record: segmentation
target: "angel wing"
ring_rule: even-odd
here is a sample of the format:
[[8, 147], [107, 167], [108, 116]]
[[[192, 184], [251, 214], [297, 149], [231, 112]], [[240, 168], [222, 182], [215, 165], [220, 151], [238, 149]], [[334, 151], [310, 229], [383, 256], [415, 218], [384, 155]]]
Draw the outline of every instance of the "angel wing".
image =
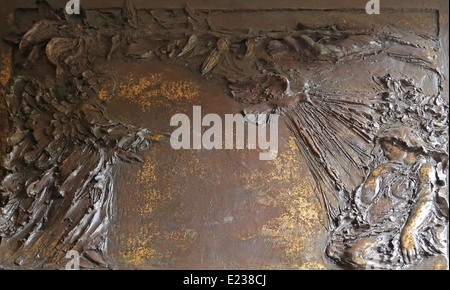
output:
[[302, 159], [308, 166], [317, 195], [326, 209], [328, 216], [328, 227], [332, 229], [341, 211], [350, 205], [352, 198], [352, 192], [363, 180], [367, 173], [368, 166], [373, 159], [371, 153], [373, 147], [372, 142], [374, 138], [367, 129], [368, 125], [373, 119], [376, 114], [367, 103], [361, 103], [347, 94], [347, 98], [311, 96], [312, 103], [301, 103], [287, 113], [288, 117], [287, 125], [294, 134]]
[[[146, 130], [118, 124], [108, 120], [100, 108], [88, 100], [70, 98], [72, 104], [68, 105], [69, 98], [48, 92], [38, 81], [31, 78], [20, 77], [15, 80], [12, 92], [8, 97], [8, 104], [14, 134], [7, 140], [12, 149], [6, 159], [4, 166], [10, 173], [2, 181], [1, 193], [7, 200], [6, 204], [2, 207], [0, 229], [1, 236], [17, 243], [18, 248], [28, 248], [36, 256], [46, 256], [57, 261], [68, 250], [75, 248], [93, 257], [100, 264], [105, 264], [99, 253], [106, 248], [104, 235], [111, 216], [111, 201], [113, 189], [113, 166], [120, 162], [142, 161], [137, 153], [147, 148], [151, 142], [151, 134]], [[73, 105], [76, 100], [79, 105]]]
[[[22, 264], [25, 252], [27, 257], [43, 257], [42, 262], [59, 262], [68, 250], [76, 249], [89, 261], [99, 266], [107, 266], [103, 256], [106, 246], [106, 237], [112, 209], [114, 168], [117, 163], [143, 161], [138, 153], [146, 149], [154, 142], [167, 142], [164, 134], [153, 134], [147, 130], [110, 121], [102, 109], [101, 100], [96, 95], [102, 87], [112, 94], [114, 89], [113, 81], [91, 70], [91, 64], [99, 57], [110, 58], [120, 43], [119, 37], [108, 34], [104, 35], [95, 30], [86, 29], [78, 25], [72, 25], [51, 13], [44, 13], [53, 17], [38, 21], [20, 40], [19, 50], [31, 65], [39, 59], [48, 59], [56, 68], [56, 78], [51, 82], [43, 82], [31, 77], [17, 77], [6, 99], [12, 128], [8, 143], [11, 149], [3, 165], [7, 173], [0, 186], [0, 236], [15, 248], [16, 263]], [[122, 13], [123, 18], [131, 26], [137, 23], [136, 12], [130, 1], [125, 1]], [[48, 5], [44, 0], [41, 6], [44, 12], [48, 12]], [[74, 36], [73, 31], [78, 30], [80, 37]]]
[[[373, 121], [376, 115], [375, 111], [371, 107], [371, 103], [377, 100], [375, 96], [370, 102], [370, 96], [362, 96], [356, 92], [343, 94], [338, 93], [323, 95], [318, 92], [308, 96], [305, 92], [291, 91], [289, 77], [276, 75], [262, 75], [254, 77], [251, 81], [230, 85], [231, 92], [234, 97], [242, 102], [251, 104], [244, 111], [250, 106], [252, 112], [265, 113], [275, 113], [286, 115], [285, 122], [294, 135], [303, 161], [309, 170], [312, 184], [316, 190], [316, 194], [326, 209], [328, 216], [328, 227], [332, 227], [336, 218], [341, 210], [349, 205], [351, 200], [350, 191], [361, 183], [366, 173], [368, 165], [372, 159], [370, 152], [373, 148], [371, 144], [373, 137], [369, 131], [369, 121]], [[305, 90], [308, 85], [304, 84]]]

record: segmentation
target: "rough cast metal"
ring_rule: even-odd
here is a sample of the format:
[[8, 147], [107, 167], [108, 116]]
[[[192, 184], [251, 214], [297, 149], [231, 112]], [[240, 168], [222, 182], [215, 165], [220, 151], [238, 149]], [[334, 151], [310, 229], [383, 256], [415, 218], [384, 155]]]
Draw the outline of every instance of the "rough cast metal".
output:
[[[56, 67], [54, 83], [43, 83], [30, 77], [15, 77], [7, 96], [9, 117], [13, 128], [8, 138], [9, 152], [3, 165], [8, 173], [1, 183], [0, 235], [18, 252], [31, 253], [38, 263], [58, 261], [70, 250], [77, 250], [99, 267], [109, 266], [106, 241], [114, 198], [112, 169], [119, 163], [143, 161], [139, 154], [157, 142], [167, 142], [165, 134], [110, 121], [103, 112], [103, 100], [96, 97], [107, 83], [108, 97], [113, 99], [117, 85], [114, 78], [96, 71], [92, 64], [99, 58], [121, 58], [127, 61], [154, 59], [198, 68], [204, 77], [221, 77], [228, 82], [230, 96], [247, 105], [243, 113], [275, 113], [281, 115], [292, 132], [302, 157], [313, 177], [310, 181], [327, 214], [328, 245], [323, 253], [343, 268], [370, 269], [403, 269], [420, 261], [424, 256], [447, 255], [446, 227], [448, 220], [447, 177], [448, 171], [448, 104], [441, 95], [442, 87], [438, 86], [436, 94], [427, 94], [411, 77], [395, 78], [387, 72], [365, 81], [376, 88], [376, 93], [328, 90], [326, 85], [316, 86], [307, 79], [305, 70], [325, 71], [332, 66], [360, 62], [375, 55], [382, 55], [415, 65], [432, 73], [442, 83], [443, 75], [424, 53], [425, 49], [441, 50], [437, 37], [388, 27], [373, 29], [342, 30], [337, 27], [312, 28], [299, 24], [296, 30], [261, 33], [257, 31], [231, 31], [212, 26], [207, 11], [197, 11], [186, 5], [183, 28], [172, 24], [173, 19], [149, 11], [147, 19], [140, 19], [132, 2], [126, 0], [119, 16], [100, 11], [82, 15], [75, 21], [60, 10], [51, 10], [45, 2], [40, 2], [41, 19], [22, 36], [9, 39], [27, 59], [24, 66], [45, 58]], [[144, 28], [150, 20], [160, 28], [150, 31]]]

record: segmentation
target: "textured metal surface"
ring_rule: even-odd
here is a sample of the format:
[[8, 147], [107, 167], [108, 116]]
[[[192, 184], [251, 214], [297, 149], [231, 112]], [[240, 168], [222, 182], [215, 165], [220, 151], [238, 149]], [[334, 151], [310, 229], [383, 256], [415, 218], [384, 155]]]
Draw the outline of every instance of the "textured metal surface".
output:
[[[369, 16], [353, 1], [343, 2], [341, 7], [330, 7], [329, 1], [299, 4], [281, 0], [274, 8], [266, 1], [240, 3], [167, 2], [164, 10], [158, 3], [138, 1], [110, 2], [106, 11], [100, 1], [92, 1], [79, 17], [63, 15], [61, 3], [39, 2], [38, 10], [26, 1], [3, 7], [4, 20], [11, 25], [9, 31], [2, 31], [8, 44], [1, 45], [2, 125], [0, 132], [4, 159], [0, 219], [2, 268], [64, 268], [69, 249], [81, 253], [83, 268], [164, 269], [376, 269], [440, 269], [448, 267], [448, 14], [442, 1], [426, 7], [414, 2], [395, 1], [379, 15]], [[192, 107], [200, 105], [204, 114], [273, 113], [281, 116], [278, 157], [273, 161], [260, 161], [255, 150], [173, 150], [168, 142], [170, 118], [175, 113], [192, 114]], [[9, 127], [5, 119], [9, 111]]]

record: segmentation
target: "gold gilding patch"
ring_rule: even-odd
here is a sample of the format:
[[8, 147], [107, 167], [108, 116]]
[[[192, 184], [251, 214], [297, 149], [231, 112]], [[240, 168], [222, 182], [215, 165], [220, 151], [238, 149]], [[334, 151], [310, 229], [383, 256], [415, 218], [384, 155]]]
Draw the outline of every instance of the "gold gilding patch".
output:
[[6, 17], [6, 20], [7, 24], [12, 25], [14, 22], [14, 16], [12, 12], [10, 13], [8, 13]]
[[147, 218], [151, 216], [157, 208], [173, 199], [173, 192], [177, 192], [178, 188], [174, 188], [174, 179], [192, 178], [190, 176], [197, 176], [201, 177], [205, 175], [205, 170], [193, 151], [186, 155], [187, 160], [182, 164], [189, 164], [180, 168], [172, 167], [169, 171], [166, 164], [162, 164], [158, 162], [158, 156], [160, 153], [155, 145], [147, 153], [145, 157], [145, 162], [137, 173], [136, 180], [137, 193], [134, 198], [138, 201], [132, 204], [138, 205], [130, 209], [130, 214], [137, 214], [142, 218]]
[[141, 226], [137, 234], [123, 234], [119, 237], [121, 245], [125, 246], [119, 252], [126, 262], [137, 267], [141, 267], [155, 263], [158, 264], [170, 264], [170, 260], [174, 257], [176, 253], [186, 250], [192, 241], [196, 238], [197, 234], [195, 231], [183, 227], [175, 231], [162, 231], [156, 223], [149, 223]]
[[[136, 179], [136, 186], [138, 194], [133, 197], [138, 200], [133, 204], [137, 205], [129, 210], [131, 210], [130, 214], [137, 214], [141, 218], [149, 217], [160, 205], [167, 202], [172, 199], [171, 190], [170, 185], [163, 188], [158, 187], [156, 167], [156, 164], [154, 159], [155, 147], [152, 147], [146, 157], [145, 162], [140, 170], [138, 171]], [[159, 176], [160, 179], [164, 177]]]
[[[302, 164], [295, 141], [292, 136], [286, 143], [284, 149], [274, 161], [274, 169], [270, 172], [257, 172], [247, 176], [247, 188], [260, 193], [257, 200], [259, 204], [283, 208], [283, 213], [278, 217], [270, 220], [262, 226], [260, 235], [264, 237], [282, 250], [284, 265], [280, 268], [299, 269], [323, 269], [327, 267], [317, 260], [321, 253], [315, 253], [317, 240], [325, 231], [323, 225], [325, 221], [321, 208], [313, 189], [308, 182], [302, 168]], [[270, 191], [277, 194], [265, 194]], [[246, 239], [245, 234], [242, 239]]]
[[6, 50], [2, 49], [0, 52], [0, 61], [1, 65], [0, 76], [0, 124], [2, 125], [0, 131], [0, 162], [3, 156], [6, 152], [6, 140], [8, 135], [7, 116], [7, 112], [6, 105], [4, 101], [5, 100], [6, 88], [10, 79], [11, 75], [11, 59], [10, 50]]
[[138, 105], [143, 112], [149, 111], [153, 107], [168, 101], [178, 102], [181, 101], [186, 102], [198, 97], [198, 86], [190, 81], [171, 81], [165, 80], [161, 74], [150, 74], [150, 75], [136, 79], [132, 76], [127, 77], [126, 79], [119, 83], [119, 90], [118, 97], [127, 99], [130, 102]]
[[7, 87], [9, 80], [11, 76], [11, 57], [10, 52], [1, 49], [0, 54], [1, 69], [0, 72], [0, 83], [4, 88]]
[[0, 161], [3, 157], [3, 156], [6, 152], [7, 147], [6, 144], [6, 140], [8, 135], [7, 116], [7, 111], [4, 105], [5, 104], [0, 103], [0, 124], [2, 124], [2, 128], [0, 130]]
[[101, 89], [98, 94], [98, 97], [101, 101], [106, 102], [108, 99], [109, 94], [108, 93], [105, 89]]
[[177, 168], [172, 166], [168, 171], [168, 166], [159, 160], [162, 155], [159, 146], [154, 146], [146, 153], [145, 161], [136, 176], [135, 192], [132, 197], [133, 201], [127, 209], [125, 213], [130, 220], [141, 220], [138, 228], [131, 227], [119, 236], [120, 249], [119, 254], [125, 262], [138, 268], [159, 267], [169, 267], [171, 262], [181, 252], [186, 250], [194, 241], [198, 237], [198, 233], [184, 225], [185, 217], [182, 210], [172, 213], [170, 230], [166, 228], [167, 220], [158, 218], [162, 208], [172, 207], [177, 201], [177, 197], [180, 190], [174, 180], [188, 178], [192, 175], [202, 175], [203, 168], [196, 157], [194, 150], [184, 156], [187, 161], [181, 163], [190, 165]]

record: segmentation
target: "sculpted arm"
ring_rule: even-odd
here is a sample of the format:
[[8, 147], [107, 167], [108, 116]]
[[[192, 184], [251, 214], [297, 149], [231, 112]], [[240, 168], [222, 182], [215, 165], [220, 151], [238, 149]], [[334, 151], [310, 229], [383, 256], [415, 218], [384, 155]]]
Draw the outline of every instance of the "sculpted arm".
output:
[[418, 256], [418, 250], [419, 250], [416, 238], [417, 233], [428, 220], [432, 209], [434, 196], [433, 185], [433, 181], [435, 178], [435, 171], [433, 165], [429, 163], [424, 163], [419, 170], [419, 183], [417, 188], [418, 192], [416, 197], [416, 201], [414, 206], [401, 233], [401, 246], [403, 257], [407, 263], [414, 259]]

